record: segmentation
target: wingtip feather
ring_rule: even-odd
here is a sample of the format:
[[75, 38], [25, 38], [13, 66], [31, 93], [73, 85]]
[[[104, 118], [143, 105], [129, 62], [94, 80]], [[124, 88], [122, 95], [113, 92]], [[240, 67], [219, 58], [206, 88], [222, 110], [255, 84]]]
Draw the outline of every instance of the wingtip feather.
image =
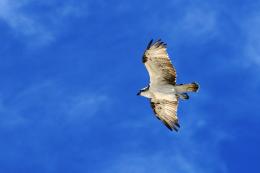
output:
[[194, 91], [197, 92], [198, 92], [198, 91], [200, 87], [198, 83], [194, 82], [192, 82], [192, 83], [194, 87]]
[[179, 126], [178, 122], [176, 122], [172, 124], [167, 123], [165, 120], [162, 120], [162, 121], [169, 130], [171, 131], [175, 130], [177, 133], [179, 129], [177, 128], [180, 128], [180, 124]]
[[156, 41], [154, 43], [152, 38], [151, 40], [148, 44], [146, 49], [148, 50], [149, 49], [152, 47], [159, 48], [161, 46], [165, 48], [166, 48], [167, 44], [160, 39], [159, 39]]
[[153, 40], [152, 38], [148, 44], [146, 49], [149, 49], [151, 46], [153, 42]]
[[176, 122], [175, 124], [179, 129], [180, 127], [180, 126], [178, 122]]
[[172, 131], [173, 130], [172, 126], [171, 126], [164, 120], [162, 120], [162, 121], [169, 130]]

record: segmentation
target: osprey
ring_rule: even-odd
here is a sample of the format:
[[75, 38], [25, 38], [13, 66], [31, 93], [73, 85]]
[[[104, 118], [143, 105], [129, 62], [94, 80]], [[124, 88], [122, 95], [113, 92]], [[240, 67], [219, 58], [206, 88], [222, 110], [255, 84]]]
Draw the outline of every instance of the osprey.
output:
[[140, 95], [149, 99], [152, 108], [157, 118], [163, 122], [168, 129], [177, 131], [180, 126], [178, 122], [177, 112], [178, 102], [179, 98], [185, 100], [189, 99], [187, 92], [194, 92], [198, 91], [199, 85], [195, 82], [188, 84], [176, 84], [176, 71], [171, 62], [166, 50], [166, 44], [159, 39], [159, 40], [154, 43], [153, 44], [153, 40], [150, 41], [144, 53], [142, 60], [149, 74], [150, 78], [150, 84], [146, 87], [140, 90], [137, 95]]

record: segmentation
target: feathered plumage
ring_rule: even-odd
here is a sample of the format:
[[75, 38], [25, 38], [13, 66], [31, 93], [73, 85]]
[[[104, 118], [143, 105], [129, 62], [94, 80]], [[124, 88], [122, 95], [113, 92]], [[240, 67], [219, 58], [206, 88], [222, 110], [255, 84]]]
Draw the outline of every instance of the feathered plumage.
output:
[[185, 100], [189, 99], [187, 92], [196, 92], [200, 86], [195, 82], [188, 84], [184, 84], [176, 85], [176, 70], [172, 64], [167, 52], [166, 48], [166, 44], [160, 40], [156, 41], [154, 44], [152, 39], [148, 45], [144, 53], [142, 60], [149, 74], [150, 78], [150, 84], [139, 92], [138, 95], [141, 95], [150, 99], [151, 106], [157, 118], [163, 122], [169, 129], [177, 131], [180, 126], [178, 120], [177, 114], [177, 110], [179, 98]]

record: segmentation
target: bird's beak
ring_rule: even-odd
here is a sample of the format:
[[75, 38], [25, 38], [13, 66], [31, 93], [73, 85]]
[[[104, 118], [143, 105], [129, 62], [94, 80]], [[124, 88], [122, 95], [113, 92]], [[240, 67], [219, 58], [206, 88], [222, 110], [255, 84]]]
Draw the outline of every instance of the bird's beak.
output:
[[141, 92], [139, 91], [137, 94], [137, 96], [139, 96]]

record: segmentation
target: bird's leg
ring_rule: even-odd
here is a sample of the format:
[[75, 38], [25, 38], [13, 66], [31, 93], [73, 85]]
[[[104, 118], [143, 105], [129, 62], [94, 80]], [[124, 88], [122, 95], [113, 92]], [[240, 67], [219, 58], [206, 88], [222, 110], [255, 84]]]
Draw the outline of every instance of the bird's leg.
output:
[[188, 94], [186, 93], [180, 93], [176, 94], [176, 95], [183, 100], [188, 100], [189, 98]]

